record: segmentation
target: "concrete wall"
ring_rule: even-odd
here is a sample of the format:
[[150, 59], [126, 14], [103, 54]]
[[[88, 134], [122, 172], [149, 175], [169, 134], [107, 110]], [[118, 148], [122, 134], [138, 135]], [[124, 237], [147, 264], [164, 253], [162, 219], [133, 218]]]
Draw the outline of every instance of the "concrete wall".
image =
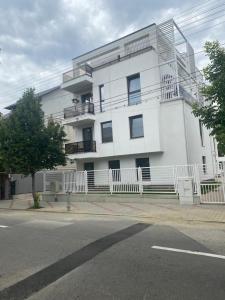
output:
[[[15, 194], [21, 194], [30, 193], [32, 192], [31, 183], [32, 183], [31, 176], [26, 176], [19, 174], [12, 174], [13, 180], [17, 181], [16, 182]], [[41, 172], [36, 174], [36, 182], [35, 187], [37, 192], [42, 192], [43, 190], [43, 175]]]

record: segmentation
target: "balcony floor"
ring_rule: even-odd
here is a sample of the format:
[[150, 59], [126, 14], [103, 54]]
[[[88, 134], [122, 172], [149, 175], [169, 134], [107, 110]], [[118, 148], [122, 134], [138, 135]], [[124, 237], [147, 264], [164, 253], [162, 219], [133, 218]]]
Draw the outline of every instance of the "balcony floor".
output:
[[74, 117], [68, 118], [63, 120], [62, 124], [64, 125], [75, 126], [81, 126], [92, 125], [95, 121], [95, 115], [87, 113], [83, 115], [79, 115]]
[[86, 74], [73, 79], [67, 81], [62, 83], [61, 86], [61, 88], [72, 93], [81, 93], [81, 92], [89, 89], [90, 88], [91, 88], [93, 81], [92, 77]]

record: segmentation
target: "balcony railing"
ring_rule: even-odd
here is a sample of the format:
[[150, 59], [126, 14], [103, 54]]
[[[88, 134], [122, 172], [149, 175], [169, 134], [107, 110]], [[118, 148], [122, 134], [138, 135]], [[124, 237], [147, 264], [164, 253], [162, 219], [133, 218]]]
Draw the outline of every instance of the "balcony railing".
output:
[[87, 64], [79, 68], [73, 69], [64, 73], [63, 74], [63, 83], [68, 82], [68, 81], [79, 77], [83, 75], [87, 75], [91, 77], [92, 77], [92, 68], [88, 65]]
[[65, 108], [64, 111], [64, 119], [70, 118], [86, 114], [86, 113], [93, 114], [94, 114], [94, 104], [89, 102], [86, 103], [78, 104], [77, 104], [71, 107]]
[[81, 142], [77, 142], [65, 144], [65, 153], [68, 154], [86, 153], [87, 152], [96, 152], [96, 141], [79, 141]]

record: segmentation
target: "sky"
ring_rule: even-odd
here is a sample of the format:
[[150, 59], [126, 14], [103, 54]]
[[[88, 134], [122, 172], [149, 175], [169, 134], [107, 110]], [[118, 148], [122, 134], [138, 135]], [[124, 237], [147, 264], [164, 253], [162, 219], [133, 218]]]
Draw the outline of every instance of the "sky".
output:
[[[225, 26], [225, 0], [214, 1], [184, 0], [159, 0], [155, 1], [151, 0], [64, 0], [0, 0], [0, 111], [5, 113], [4, 107], [15, 102], [20, 98], [24, 90], [29, 87], [35, 87], [37, 92], [58, 85], [62, 79], [62, 73], [72, 68], [72, 58], [141, 28], [155, 22], [156, 24], [173, 17], [194, 48], [195, 52], [202, 51], [205, 40], [218, 40], [225, 44], [224, 32]], [[197, 65], [200, 69], [208, 63], [206, 56], [201, 52], [196, 57]]]

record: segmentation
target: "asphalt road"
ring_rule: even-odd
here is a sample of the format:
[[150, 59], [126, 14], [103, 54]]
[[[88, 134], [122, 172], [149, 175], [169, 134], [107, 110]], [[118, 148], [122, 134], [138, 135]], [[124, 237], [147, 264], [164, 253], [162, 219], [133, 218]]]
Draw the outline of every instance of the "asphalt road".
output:
[[[201, 228], [197, 225], [190, 227], [181, 227], [146, 223], [135, 220], [119, 218], [99, 218], [77, 217], [65, 214], [57, 214], [17, 212], [10, 212], [0, 211], [0, 300], [20, 299], [41, 300], [100, 299], [164, 299], [205, 299], [225, 299], [225, 250], [223, 246], [225, 235], [225, 228]], [[209, 257], [211, 253], [222, 256]], [[191, 253], [175, 251], [191, 250]], [[195, 255], [202, 251], [204, 255]], [[174, 252], [166, 248], [173, 248]]]

